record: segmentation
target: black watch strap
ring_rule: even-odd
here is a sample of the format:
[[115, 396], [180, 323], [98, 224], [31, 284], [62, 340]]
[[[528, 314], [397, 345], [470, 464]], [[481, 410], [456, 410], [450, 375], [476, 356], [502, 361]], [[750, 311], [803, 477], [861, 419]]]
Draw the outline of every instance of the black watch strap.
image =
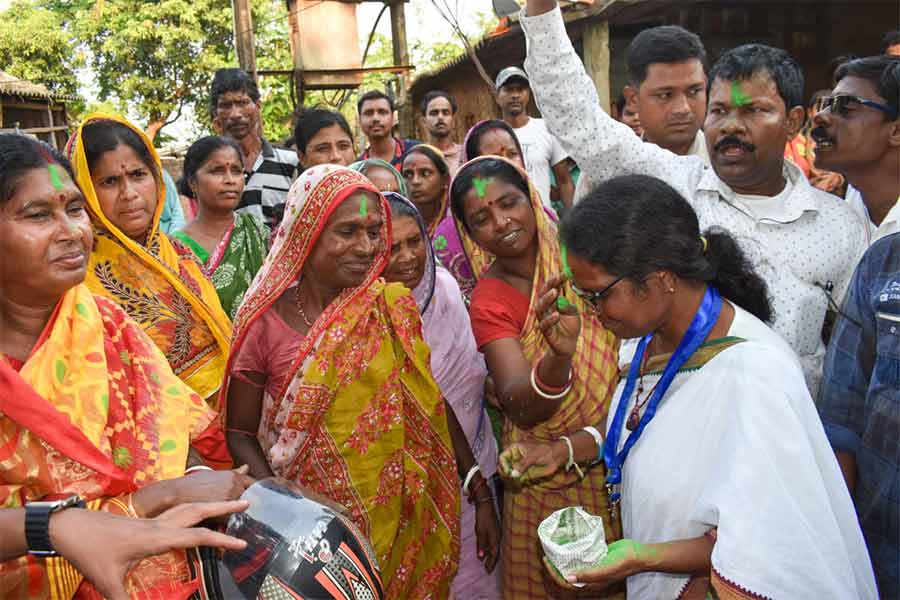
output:
[[67, 508], [74, 507], [85, 508], [85, 502], [76, 495], [62, 500], [50, 502], [34, 502], [26, 504], [25, 533], [30, 554], [40, 556], [53, 556], [58, 555], [52, 545], [49, 534], [49, 524], [50, 516], [55, 512]]

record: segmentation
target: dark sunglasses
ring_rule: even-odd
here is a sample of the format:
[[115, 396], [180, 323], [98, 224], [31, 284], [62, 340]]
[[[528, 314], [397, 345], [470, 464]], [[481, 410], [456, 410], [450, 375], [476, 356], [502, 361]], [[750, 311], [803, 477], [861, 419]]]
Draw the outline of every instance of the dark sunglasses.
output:
[[582, 290], [575, 285], [574, 281], [570, 280], [569, 284], [574, 293], [595, 311], [599, 311], [599, 303], [604, 295], [608, 293], [614, 286], [625, 278], [624, 274], [613, 281], [613, 282], [601, 290], [597, 291], [593, 290]]
[[844, 118], [848, 117], [850, 112], [850, 108], [856, 105], [866, 106], [883, 112], [888, 116], [890, 120], [896, 120], [898, 117], [898, 111], [892, 107], [859, 97], [848, 95], [834, 95], [820, 98], [817, 104], [817, 112], [821, 112], [829, 108], [832, 113]]

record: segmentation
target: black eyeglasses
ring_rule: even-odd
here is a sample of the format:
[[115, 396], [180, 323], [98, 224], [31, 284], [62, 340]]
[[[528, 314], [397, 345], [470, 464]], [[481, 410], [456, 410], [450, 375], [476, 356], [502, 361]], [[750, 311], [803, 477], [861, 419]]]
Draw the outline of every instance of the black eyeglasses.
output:
[[609, 292], [615, 285], [625, 278], [624, 274], [613, 281], [613, 282], [601, 290], [597, 291], [593, 290], [582, 290], [575, 285], [574, 281], [570, 280], [569, 283], [574, 293], [595, 311], [599, 311], [599, 303], [603, 296]]
[[821, 112], [827, 109], [831, 109], [832, 113], [844, 118], [848, 117], [850, 113], [850, 108], [854, 105], [860, 105], [869, 107], [883, 112], [892, 120], [898, 119], [898, 111], [892, 107], [860, 97], [848, 95], [835, 95], [820, 98], [817, 104], [817, 112]]

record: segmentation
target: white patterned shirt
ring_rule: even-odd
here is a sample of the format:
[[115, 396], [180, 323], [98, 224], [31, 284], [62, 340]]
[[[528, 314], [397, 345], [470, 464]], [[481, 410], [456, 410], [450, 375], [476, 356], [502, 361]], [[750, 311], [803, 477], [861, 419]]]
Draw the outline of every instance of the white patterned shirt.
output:
[[825, 348], [820, 335], [829, 303], [825, 289], [832, 289], [835, 302], [839, 304], [854, 269], [865, 248], [863, 226], [843, 200], [812, 187], [799, 168], [785, 160], [784, 175], [792, 190], [781, 205], [758, 216], [718, 177], [712, 167], [696, 156], [679, 156], [657, 146], [642, 142], [627, 126], [612, 119], [600, 107], [596, 91], [568, 37], [558, 8], [544, 14], [528, 18], [523, 10], [520, 22], [526, 36], [527, 56], [524, 64], [536, 102], [549, 128], [582, 170], [576, 191], [576, 201], [593, 186], [609, 178], [631, 174], [645, 174], [664, 180], [689, 201], [698, 215], [701, 231], [717, 225], [734, 235], [748, 259], [767, 284], [774, 315], [772, 326], [800, 357], [813, 398], [818, 390]]

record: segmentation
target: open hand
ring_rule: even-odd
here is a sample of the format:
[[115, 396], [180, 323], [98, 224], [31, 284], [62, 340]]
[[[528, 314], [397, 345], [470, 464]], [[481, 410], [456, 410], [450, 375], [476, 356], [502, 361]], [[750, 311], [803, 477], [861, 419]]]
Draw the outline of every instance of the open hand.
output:
[[550, 279], [540, 290], [535, 309], [541, 331], [553, 352], [560, 356], [572, 356], [575, 352], [581, 327], [581, 318], [574, 304], [561, 295], [561, 291], [567, 280], [564, 275], [560, 274]]
[[498, 470], [503, 477], [521, 485], [529, 482], [546, 478], [551, 476], [565, 466], [568, 456], [564, 442], [557, 441], [548, 443], [524, 442], [518, 442], [511, 445], [502, 452], [499, 458]]
[[241, 551], [246, 545], [246, 541], [194, 525], [209, 518], [220, 517], [245, 510], [249, 504], [245, 501], [225, 502], [197, 503], [179, 505], [152, 519], [135, 519], [93, 510], [67, 509], [51, 516], [50, 533], [54, 548], [94, 585], [101, 594], [111, 600], [130, 600], [123, 582], [131, 568], [142, 559], [173, 550], [205, 546]]

